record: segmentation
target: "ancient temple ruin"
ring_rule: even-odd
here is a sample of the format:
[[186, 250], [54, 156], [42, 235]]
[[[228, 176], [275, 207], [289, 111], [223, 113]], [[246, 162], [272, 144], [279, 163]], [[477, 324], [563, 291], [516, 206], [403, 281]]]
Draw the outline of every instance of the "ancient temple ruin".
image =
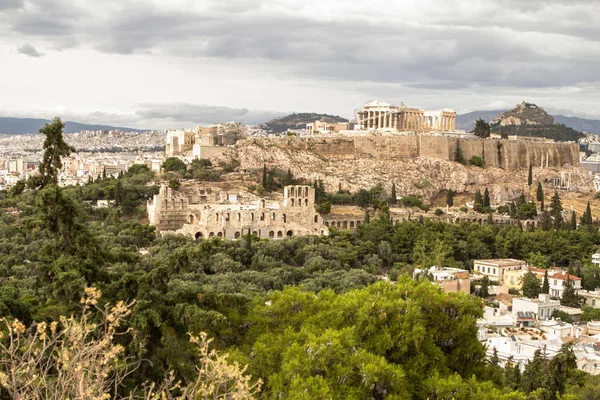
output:
[[402, 104], [398, 107], [385, 102], [373, 101], [364, 105], [362, 109], [356, 112], [357, 125], [361, 130], [382, 129], [394, 129], [400, 131], [428, 132], [433, 131], [452, 131], [456, 130], [456, 112], [447, 110], [436, 112], [427, 111], [415, 108], [409, 108]]

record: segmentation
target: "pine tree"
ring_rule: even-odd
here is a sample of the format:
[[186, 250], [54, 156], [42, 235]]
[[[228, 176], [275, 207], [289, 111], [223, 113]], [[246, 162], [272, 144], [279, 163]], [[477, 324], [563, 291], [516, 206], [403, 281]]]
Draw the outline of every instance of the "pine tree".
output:
[[581, 305], [580, 298], [577, 294], [574, 288], [574, 285], [568, 274], [568, 276], [564, 283], [564, 287], [563, 292], [561, 299], [561, 305], [572, 307], [580, 307]]
[[395, 181], [392, 184], [390, 200], [390, 204], [395, 205], [396, 205], [397, 201], [397, 197]]
[[533, 174], [532, 171], [532, 164], [529, 165], [528, 180], [528, 186], [531, 187], [532, 185]]
[[452, 190], [448, 190], [446, 201], [447, 206], [452, 207], [454, 204], [454, 194]]
[[538, 183], [536, 195], [537, 201], [543, 202], [544, 196], [543, 189], [541, 184], [542, 183], [538, 181]]
[[543, 277], [543, 282], [542, 286], [541, 293], [548, 294], [550, 289], [549, 286], [548, 271], [546, 268], [544, 278]]
[[483, 198], [483, 206], [486, 207], [490, 207], [490, 197], [488, 188], [485, 188]]
[[562, 213], [563, 209], [558, 191], [556, 190], [551, 202], [551, 215], [554, 220], [554, 228], [559, 229], [562, 227], [563, 221]]
[[509, 389], [514, 391], [519, 389], [521, 381], [521, 374], [520, 369], [518, 363], [514, 361], [514, 356], [511, 355], [505, 363], [504, 370], [504, 376], [505, 384]]
[[583, 225], [591, 225], [593, 222], [592, 218], [590, 202], [588, 201], [586, 209], [583, 215], [582, 214], [581, 223]]
[[42, 188], [49, 184], [57, 184], [59, 171], [62, 167], [62, 157], [69, 156], [71, 152], [76, 152], [75, 148], [69, 145], [64, 141], [63, 130], [65, 126], [60, 118], [54, 118], [51, 123], [47, 123], [38, 131], [45, 136], [43, 147], [44, 152], [42, 161], [39, 165], [39, 177], [35, 181], [36, 186]]
[[545, 210], [542, 214], [541, 225], [542, 230], [547, 231], [551, 230], [552, 228], [552, 217], [551, 217], [549, 212]]

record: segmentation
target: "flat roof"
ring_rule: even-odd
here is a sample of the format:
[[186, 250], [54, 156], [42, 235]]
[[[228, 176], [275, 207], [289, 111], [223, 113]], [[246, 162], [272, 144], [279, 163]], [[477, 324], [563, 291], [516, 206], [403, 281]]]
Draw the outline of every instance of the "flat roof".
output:
[[486, 259], [482, 260], [474, 260], [474, 263], [490, 265], [491, 266], [496, 266], [500, 267], [507, 266], [511, 266], [515, 264], [525, 264], [527, 263], [523, 260], [511, 259]]

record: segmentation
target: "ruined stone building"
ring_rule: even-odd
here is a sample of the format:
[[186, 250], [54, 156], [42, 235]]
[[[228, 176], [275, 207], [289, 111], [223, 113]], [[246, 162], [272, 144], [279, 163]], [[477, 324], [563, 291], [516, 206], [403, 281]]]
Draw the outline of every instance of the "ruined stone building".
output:
[[[160, 232], [172, 231], [197, 238], [207, 238], [215, 236], [232, 239], [236, 239], [250, 232], [258, 237], [275, 239], [300, 235], [322, 235], [327, 233], [328, 229], [325, 225], [323, 219], [314, 209], [315, 190], [311, 187], [302, 185], [284, 187], [283, 201], [275, 201], [257, 196], [245, 191], [228, 192], [212, 187], [198, 187], [191, 193], [176, 192], [163, 185], [159, 192], [147, 205], [150, 224], [156, 226]], [[352, 221], [352, 226], [356, 226], [356, 221]], [[350, 225], [346, 220], [346, 226]]]
[[225, 149], [228, 146], [234, 145], [238, 140], [247, 137], [247, 128], [244, 124], [229, 122], [231, 123], [219, 124], [213, 125], [209, 127], [198, 127], [194, 130], [190, 129], [170, 130], [167, 133], [165, 152], [168, 157], [179, 156], [193, 158], [209, 158], [220, 155]]
[[414, 131], [419, 132], [442, 131], [452, 131], [456, 130], [456, 111], [427, 112], [416, 108], [408, 108], [402, 104], [398, 107], [385, 102], [374, 101], [364, 105], [362, 109], [356, 112], [357, 126], [362, 130], [381, 129], [385, 128], [390, 129], [395, 129], [399, 131]]
[[337, 133], [346, 130], [352, 129], [351, 123], [347, 122], [334, 123], [330, 123], [318, 120], [311, 123], [306, 123], [306, 133], [310, 135], [313, 134], [322, 134]]

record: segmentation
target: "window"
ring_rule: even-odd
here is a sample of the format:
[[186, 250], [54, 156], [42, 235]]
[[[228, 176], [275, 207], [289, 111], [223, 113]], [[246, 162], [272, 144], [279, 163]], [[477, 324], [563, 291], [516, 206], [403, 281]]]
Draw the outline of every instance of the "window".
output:
[[595, 306], [596, 304], [596, 303], [595, 299], [592, 299], [592, 306]]
[[557, 286], [557, 281], [558, 280], [554, 279], [554, 286]]

